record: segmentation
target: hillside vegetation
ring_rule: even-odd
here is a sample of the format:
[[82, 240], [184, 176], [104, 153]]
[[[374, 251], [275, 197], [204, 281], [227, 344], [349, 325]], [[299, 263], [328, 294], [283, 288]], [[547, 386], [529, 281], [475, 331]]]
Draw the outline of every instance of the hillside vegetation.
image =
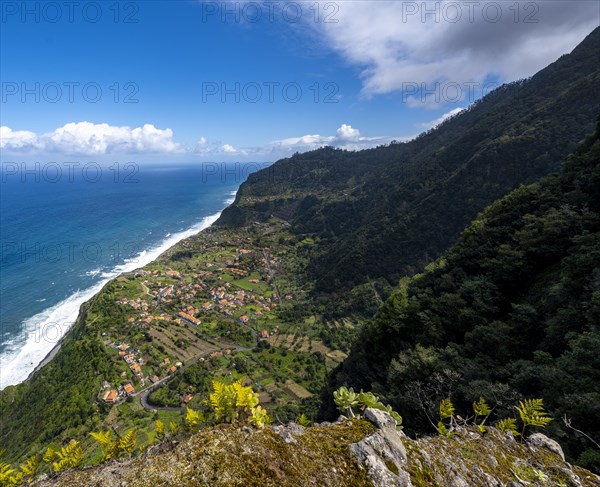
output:
[[588, 467], [600, 470], [600, 452], [590, 439], [566, 426], [561, 418], [566, 415], [567, 420], [593, 438], [600, 438], [600, 234], [600, 127], [568, 159], [561, 174], [552, 174], [529, 186], [523, 186], [486, 208], [461, 235], [457, 243], [422, 274], [403, 281], [379, 312], [375, 320], [363, 329], [349, 357], [336, 373], [333, 382], [371, 389], [380, 394], [405, 417], [411, 417], [413, 430], [426, 431], [439, 401], [450, 396], [464, 410], [481, 396], [494, 401], [497, 415], [503, 415], [510, 404], [520, 397], [543, 397], [554, 419], [551, 433], [564, 444], [569, 455]]
[[[600, 29], [596, 29], [574, 50], [529, 79], [502, 86], [458, 115], [412, 141], [358, 152], [349, 152], [326, 148], [281, 160], [268, 169], [252, 174], [241, 187], [234, 204], [225, 210], [217, 225], [243, 225], [256, 220], [262, 221], [274, 214], [286, 219], [296, 234], [309, 234], [318, 240], [310, 259], [309, 272], [316, 285], [315, 294], [322, 297], [325, 292], [331, 296], [325, 312], [333, 315], [351, 312], [373, 312], [378, 304], [368, 299], [373, 287], [385, 296], [401, 276], [414, 274], [441, 255], [484, 207], [524, 183], [530, 183], [559, 168], [565, 157], [593, 130], [600, 105]], [[354, 294], [348, 290], [363, 284]]]

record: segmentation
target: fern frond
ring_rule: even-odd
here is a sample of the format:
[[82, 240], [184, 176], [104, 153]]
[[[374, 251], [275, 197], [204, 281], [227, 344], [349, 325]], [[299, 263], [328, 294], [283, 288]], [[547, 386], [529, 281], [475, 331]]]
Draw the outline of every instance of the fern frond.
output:
[[519, 436], [519, 432], [517, 430], [517, 424], [515, 418], [503, 418], [496, 424], [496, 428], [500, 431], [505, 434], [511, 432], [515, 437]]
[[130, 454], [135, 448], [137, 446], [136, 431], [135, 429], [132, 429], [119, 439], [118, 444], [118, 450], [125, 452]]
[[24, 476], [27, 476], [31, 478], [35, 476], [38, 470], [39, 464], [39, 458], [36, 454], [27, 460], [25, 464], [21, 465], [20, 469]]
[[451, 418], [454, 416], [455, 409], [453, 404], [449, 398], [446, 398], [441, 401], [439, 409], [440, 419], [442, 420], [446, 419]]

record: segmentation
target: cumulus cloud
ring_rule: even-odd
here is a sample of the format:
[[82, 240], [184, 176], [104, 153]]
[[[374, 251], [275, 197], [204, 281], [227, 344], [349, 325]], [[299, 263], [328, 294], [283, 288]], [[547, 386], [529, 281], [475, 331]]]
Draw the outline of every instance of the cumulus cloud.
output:
[[175, 153], [182, 152], [183, 148], [177, 143], [173, 141], [173, 132], [170, 128], [160, 129], [151, 124], [147, 124], [133, 129], [127, 126], [112, 126], [106, 123], [98, 124], [87, 122], [68, 123], [52, 132], [39, 135], [28, 131], [14, 131], [10, 128], [5, 126], [0, 128], [0, 148], [8, 150], [30, 152], [35, 151], [82, 155], [98, 155], [118, 153]]
[[34, 147], [37, 142], [37, 137], [35, 133], [28, 131], [14, 131], [8, 127], [4, 126], [0, 126], [0, 149], [9, 149], [18, 150], [29, 147]]
[[[535, 2], [471, 2], [445, 0], [410, 2], [385, 0], [374, 3], [370, 1], [339, 2], [339, 10], [335, 15], [337, 22], [323, 22], [314, 25], [318, 33], [332, 49], [340, 53], [350, 64], [360, 67], [363, 81], [363, 94], [367, 96], [406, 90], [407, 86], [426, 84], [426, 89], [435, 89], [435, 83], [453, 82], [461, 84], [474, 82], [482, 84], [488, 79], [493, 78], [504, 82], [530, 76], [572, 49], [598, 25], [598, 3], [584, 0], [562, 0]], [[469, 90], [464, 89], [463, 100]], [[448, 100], [441, 98], [438, 104]]]
[[354, 129], [351, 125], [343, 124], [336, 131], [338, 139], [346, 141], [354, 141], [359, 140], [360, 132], [358, 129]]
[[271, 142], [266, 149], [273, 153], [279, 153], [283, 156], [296, 152], [302, 152], [319, 148], [325, 146], [331, 146], [351, 150], [358, 150], [370, 148], [389, 143], [393, 140], [400, 141], [406, 141], [414, 138], [414, 135], [408, 136], [380, 136], [368, 137], [360, 135], [360, 131], [348, 124], [342, 124], [336, 131], [336, 135], [321, 135], [315, 134], [289, 138], [278, 140]]
[[[195, 156], [200, 160], [224, 160], [239, 161], [248, 160], [261, 161], [274, 160], [291, 155], [296, 152], [304, 152], [326, 146], [331, 146], [348, 150], [358, 150], [370, 148], [396, 141], [406, 141], [414, 138], [416, 134], [407, 136], [364, 136], [359, 129], [349, 124], [341, 124], [331, 135], [311, 134], [277, 140], [261, 146], [239, 147], [217, 140], [209, 140], [204, 137], [199, 137], [195, 145], [185, 147], [173, 141], [173, 133], [171, 129], [159, 129], [150, 125], [132, 129], [128, 127], [116, 127], [105, 124], [93, 124], [85, 122], [67, 124], [48, 133], [38, 135], [30, 131], [15, 131], [5, 126], [0, 127], [0, 148], [7, 151], [33, 155], [40, 154], [87, 155], [120, 154], [133, 153], [144, 154], [168, 154], [183, 157]], [[453, 110], [443, 117], [449, 116], [457, 111]]]

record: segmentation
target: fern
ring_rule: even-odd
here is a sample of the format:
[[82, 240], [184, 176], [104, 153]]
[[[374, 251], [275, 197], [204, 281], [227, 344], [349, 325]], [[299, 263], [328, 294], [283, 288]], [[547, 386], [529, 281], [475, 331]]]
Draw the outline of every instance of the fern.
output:
[[20, 469], [23, 475], [32, 479], [37, 473], [39, 465], [39, 459], [38, 455], [34, 455], [27, 460], [25, 464], [21, 465]]
[[439, 411], [439, 415], [440, 419], [438, 422], [437, 429], [439, 434], [445, 436], [451, 436], [452, 430], [447, 427], [443, 422], [446, 418], [452, 420], [454, 416], [455, 409], [453, 404], [449, 398], [445, 398], [440, 402]]
[[65, 447], [61, 448], [61, 450], [54, 452], [57, 461], [52, 464], [54, 472], [63, 472], [70, 469], [78, 467], [83, 463], [84, 458], [84, 453], [78, 441], [73, 440]]
[[[473, 402], [474, 419], [474, 423], [478, 428], [481, 434], [484, 434], [486, 430], [484, 425], [490, 415], [492, 411], [484, 398], [481, 396], [478, 402]], [[478, 418], [483, 418], [479, 423]]]
[[52, 447], [48, 447], [42, 458], [45, 463], [51, 463], [53, 460], [55, 456], [55, 451]]
[[523, 438], [527, 427], [546, 427], [552, 420], [545, 411], [544, 408], [542, 399], [527, 399], [527, 400], [519, 402], [519, 406], [515, 406], [515, 407], [519, 413], [523, 425], [521, 433], [521, 438]]
[[257, 427], [257, 428], [262, 429], [266, 425], [271, 424], [271, 419], [267, 412], [260, 405], [251, 409], [251, 415], [249, 419], [250, 423]]
[[179, 433], [179, 424], [173, 421], [172, 420], [169, 424], [169, 426], [172, 436], [177, 436]]
[[135, 448], [137, 446], [136, 431], [135, 429], [132, 429], [122, 437], [118, 440], [118, 450], [130, 454]]
[[12, 469], [10, 464], [6, 463], [0, 463], [0, 486], [5, 487], [15, 487], [21, 484], [22, 480], [22, 473], [15, 471], [17, 470]]
[[520, 435], [517, 429], [517, 424], [515, 418], [503, 418], [496, 424], [496, 428], [500, 431], [505, 434], [511, 432], [515, 438]]
[[244, 387], [242, 380], [240, 380], [232, 385], [234, 392], [235, 390], [236, 399], [235, 406], [244, 410], [247, 410], [253, 408], [259, 404], [258, 395], [249, 387]]
[[106, 461], [116, 456], [118, 452], [118, 444], [113, 439], [110, 431], [105, 432], [91, 432], [90, 435], [101, 446], [103, 450], [103, 454], [102, 461]]
[[449, 398], [442, 400], [439, 408], [440, 420], [448, 419], [453, 417], [454, 415], [455, 409], [453, 404]]
[[159, 442], [162, 441], [165, 437], [166, 432], [165, 431], [165, 424], [160, 420], [156, 420], [155, 425], [156, 434], [156, 438]]
[[304, 427], [306, 427], [310, 426], [311, 422], [311, 420], [303, 413], [297, 418], [296, 422], [300, 425]]
[[204, 414], [200, 411], [196, 411], [188, 408], [186, 414], [186, 422], [189, 428], [193, 430], [205, 421]]

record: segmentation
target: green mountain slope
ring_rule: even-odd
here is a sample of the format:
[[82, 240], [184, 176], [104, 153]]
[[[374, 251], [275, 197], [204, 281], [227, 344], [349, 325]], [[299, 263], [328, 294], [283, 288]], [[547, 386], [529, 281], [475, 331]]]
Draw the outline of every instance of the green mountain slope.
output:
[[251, 175], [241, 188], [234, 204], [224, 212], [218, 225], [242, 225], [255, 220], [263, 220], [274, 213], [290, 221], [293, 231], [300, 234], [311, 233], [320, 239], [311, 260], [310, 270], [319, 291], [332, 292], [336, 300], [344, 300], [345, 291], [350, 287], [381, 278], [393, 283], [400, 277], [420, 270], [452, 244], [460, 232], [485, 206], [523, 183], [532, 182], [560, 167], [560, 163], [593, 128], [600, 101], [600, 29], [596, 29], [570, 54], [563, 57], [530, 79], [503, 86], [439, 127], [413, 141], [354, 153], [328, 148], [294, 156], [278, 162], [269, 169]]
[[482, 395], [496, 403], [498, 416], [505, 414], [507, 405], [522, 397], [543, 397], [554, 418], [552, 434], [567, 446], [567, 454], [589, 467], [600, 469], [600, 454], [592, 443], [563, 424], [561, 417], [566, 414], [573, 425], [597, 440], [600, 436], [600, 217], [600, 127], [568, 159], [561, 175], [549, 175], [536, 184], [521, 187], [488, 207], [462, 234], [455, 246], [422, 275], [405, 281], [381, 309], [373, 323], [364, 329], [353, 351], [336, 375], [334, 383], [342, 383], [374, 390], [395, 406], [403, 416], [413, 418], [413, 428], [420, 431], [430, 428], [425, 414], [435, 417], [435, 408], [441, 399], [449, 395], [464, 411]]

